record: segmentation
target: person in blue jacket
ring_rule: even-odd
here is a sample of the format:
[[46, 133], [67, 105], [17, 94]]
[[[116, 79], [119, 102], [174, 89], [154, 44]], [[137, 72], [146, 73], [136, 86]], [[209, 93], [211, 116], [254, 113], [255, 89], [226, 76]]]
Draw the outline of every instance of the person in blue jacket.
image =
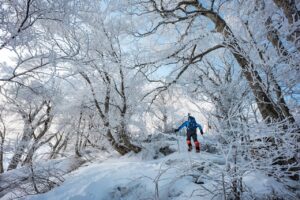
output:
[[197, 123], [194, 117], [190, 115], [190, 112], [188, 115], [188, 121], [185, 121], [179, 128], [175, 129], [175, 132], [177, 132], [181, 130], [182, 128], [186, 127], [187, 133], [186, 131], [187, 137], [188, 152], [192, 150], [192, 146], [191, 139], [192, 137], [196, 148], [196, 152], [200, 152], [200, 144], [198, 140], [197, 139], [197, 128], [199, 128], [201, 135], [203, 135], [203, 131], [201, 125]]

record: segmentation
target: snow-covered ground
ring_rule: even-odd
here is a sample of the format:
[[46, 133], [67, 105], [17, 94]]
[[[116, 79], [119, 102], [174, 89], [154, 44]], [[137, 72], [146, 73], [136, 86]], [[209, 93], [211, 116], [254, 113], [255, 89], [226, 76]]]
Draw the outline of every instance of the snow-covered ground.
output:
[[[138, 155], [132, 154], [121, 157], [102, 158], [85, 164], [77, 170], [65, 176], [65, 182], [48, 193], [25, 197], [26, 200], [113, 200], [161, 199], [164, 200], [170, 199], [174, 200], [195, 199], [222, 199], [222, 173], [226, 166], [225, 158], [220, 154], [202, 151], [201, 153], [189, 152], [186, 149], [185, 138], [181, 136], [167, 136], [161, 135], [150, 142], [144, 144], [145, 148]], [[243, 180], [247, 186], [248, 190], [247, 196], [253, 193], [261, 196], [275, 189], [284, 191], [284, 187], [271, 178], [258, 173], [248, 173]], [[166, 156], [159, 152], [159, 149], [170, 145], [170, 149], [176, 151]], [[203, 149], [206, 149], [204, 142], [213, 146], [213, 141], [207, 136], [204, 141], [200, 136], [200, 142], [202, 139]]]
[[[184, 142], [180, 142], [181, 151], [173, 153], [168, 156], [156, 159], [151, 159], [151, 156], [155, 156], [155, 152], [151, 150], [146, 150], [137, 156], [132, 155], [116, 158], [112, 158], [105, 161], [94, 162], [85, 167], [81, 168], [67, 177], [65, 182], [59, 187], [45, 194], [27, 198], [32, 200], [43, 199], [51, 199], [55, 200], [62, 199], [78, 200], [86, 199], [90, 200], [109, 199], [200, 199], [196, 190], [201, 190], [201, 186], [193, 182], [201, 180], [194, 180], [202, 178], [206, 183], [205, 177], [211, 173], [209, 168], [213, 168], [210, 161], [222, 162], [222, 158], [216, 154], [212, 157], [209, 153], [203, 152], [199, 154], [193, 152], [187, 153]], [[199, 165], [200, 170], [198, 174], [191, 170], [192, 166]], [[176, 141], [175, 142], [173, 148], [178, 148]], [[200, 171], [203, 172], [202, 177]], [[205, 185], [209, 185], [208, 181]], [[179, 139], [184, 140], [184, 138]]]

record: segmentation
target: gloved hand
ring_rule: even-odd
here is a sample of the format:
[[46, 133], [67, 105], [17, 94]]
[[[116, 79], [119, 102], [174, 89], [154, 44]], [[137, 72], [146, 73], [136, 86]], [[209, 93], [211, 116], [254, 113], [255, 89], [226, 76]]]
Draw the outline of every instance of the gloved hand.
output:
[[179, 129], [175, 129], [174, 131], [175, 133], [179, 131]]
[[203, 136], [203, 131], [201, 131], [201, 135]]

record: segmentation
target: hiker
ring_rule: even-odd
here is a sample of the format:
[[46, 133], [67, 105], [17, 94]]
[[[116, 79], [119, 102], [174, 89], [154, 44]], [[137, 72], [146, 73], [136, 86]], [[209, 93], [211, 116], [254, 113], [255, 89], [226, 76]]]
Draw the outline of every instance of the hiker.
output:
[[196, 152], [200, 153], [200, 144], [198, 140], [197, 139], [197, 127], [199, 128], [201, 135], [203, 135], [203, 131], [201, 125], [197, 123], [194, 117], [190, 115], [190, 112], [188, 115], [188, 121], [185, 121], [179, 128], [175, 129], [175, 132], [177, 132], [181, 130], [182, 128], [186, 127], [187, 133], [187, 139], [188, 151], [191, 151], [192, 149], [191, 137], [192, 139], [193, 137], [194, 144], [195, 142]]

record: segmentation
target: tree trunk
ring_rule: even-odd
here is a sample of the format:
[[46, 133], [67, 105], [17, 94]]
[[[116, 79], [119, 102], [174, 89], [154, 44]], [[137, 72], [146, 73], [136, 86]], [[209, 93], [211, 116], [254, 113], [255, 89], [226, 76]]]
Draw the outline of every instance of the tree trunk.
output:
[[212, 11], [206, 9], [202, 7], [202, 5], [195, 1], [195, 5], [201, 14], [207, 17], [214, 22], [216, 27], [216, 31], [222, 34], [228, 43], [228, 47], [242, 69], [243, 74], [248, 82], [251, 89], [255, 97], [258, 107], [263, 118], [266, 122], [270, 122], [274, 120], [283, 120], [284, 118], [283, 114], [280, 111], [279, 107], [273, 103], [271, 99], [269, 98], [269, 94], [264, 90], [263, 85], [262, 79], [258, 73], [254, 68], [253, 64], [246, 58], [245, 54], [242, 49], [238, 43], [236, 38], [224, 20], [216, 13]]
[[140, 151], [140, 147], [137, 147], [131, 144], [129, 139], [128, 139], [127, 135], [124, 134], [119, 132], [120, 141], [115, 141], [117, 140], [113, 137], [110, 126], [110, 123], [105, 119], [106, 122], [105, 122], [104, 126], [107, 131], [106, 132], [106, 136], [108, 140], [112, 146], [116, 151], [122, 155], [124, 155], [132, 151], [136, 152], [136, 153]]
[[295, 0], [273, 0], [276, 5], [281, 9], [283, 9], [283, 11], [287, 19], [289, 24], [292, 25], [296, 26], [295, 28], [287, 38], [290, 41], [294, 43], [298, 51], [300, 52], [300, 27], [296, 25], [297, 23], [300, 19], [300, 13], [297, 9]]
[[27, 164], [32, 163], [33, 156], [35, 151], [37, 151], [35, 150], [39, 148], [35, 146], [38, 146], [36, 144], [32, 144], [34, 145], [30, 148], [24, 161], [22, 164], [23, 165]]
[[56, 158], [57, 156], [64, 147], [66, 147], [69, 139], [69, 132], [66, 137], [65, 137], [63, 141], [62, 140], [63, 136], [61, 134], [59, 138], [57, 138], [57, 140], [54, 146], [53, 147], [51, 154], [49, 158], [52, 159]]
[[16, 151], [15, 149], [15, 153], [12, 158], [8, 166], [8, 170], [16, 169], [20, 161], [25, 149], [28, 147], [28, 143], [29, 143], [32, 137], [33, 131], [33, 130], [29, 121], [27, 119], [25, 122], [23, 134], [22, 138], [18, 145]]
[[265, 23], [266, 28], [268, 32], [267, 33], [267, 38], [272, 44], [275, 48], [276, 49], [279, 56], [288, 56], [288, 52], [286, 48], [284, 46], [282, 42], [279, 37], [279, 31], [272, 25], [272, 21], [270, 17], [269, 17]]
[[255, 97], [257, 105], [264, 120], [268, 121], [266, 122], [270, 122], [273, 120], [279, 120], [279, 121], [284, 119], [283, 115], [279, 112], [279, 108], [275, 105], [269, 97], [269, 96], [264, 89], [262, 80], [260, 76], [256, 70], [254, 70], [252, 65], [244, 56], [239, 53], [238, 54], [236, 49], [237, 49], [241, 50], [237, 43], [233, 42], [229, 45], [231, 46], [230, 48], [234, 56], [241, 67], [243, 71], [244, 76], [248, 82], [253, 93]]
[[34, 144], [33, 144], [29, 150], [25, 159], [22, 164], [22, 165], [27, 164], [31, 164], [32, 162], [33, 156], [37, 149], [38, 149], [45, 144], [49, 142], [50, 142], [50, 140], [54, 137], [56, 136], [54, 135], [51, 136], [46, 140], [42, 142], [38, 142], [41, 140], [35, 140]]
[[[126, 144], [122, 144], [116, 141], [116, 140], [112, 134], [109, 119], [110, 106], [111, 94], [111, 79], [108, 73], [107, 72], [103, 72], [104, 74], [104, 78], [103, 76], [104, 81], [107, 85], [106, 86], [106, 91], [104, 103], [104, 109], [101, 108], [91, 81], [89, 77], [83, 72], [81, 72], [82, 77], [84, 78], [89, 85], [92, 93], [93, 100], [99, 115], [103, 122], [105, 130], [106, 130], [106, 135], [105, 135], [108, 140], [113, 148], [122, 155], [124, 155], [132, 150], [135, 152], [137, 151], [138, 153], [137, 149], [140, 150], [139, 147], [137, 147], [130, 143], [130, 140], [126, 137], [128, 136], [124, 136], [123, 140], [126, 141]], [[120, 90], [124, 91], [125, 89], [124, 83], [122, 79], [122, 89]], [[125, 93], [120, 92], [119, 94], [125, 98]], [[121, 111], [122, 114], [122, 112], [126, 113], [126, 111], [127, 107], [125, 103], [125, 110]], [[123, 73], [124, 72], [120, 71], [121, 77], [123, 77], [124, 79]]]
[[275, 78], [272, 72], [270, 74], [270, 78], [274, 86], [274, 88], [276, 95], [278, 104], [281, 109], [282, 112], [285, 118], [289, 120], [290, 123], [295, 123], [295, 120], [293, 116], [290, 112], [289, 108], [288, 108], [283, 96], [281, 87], [280, 87]]
[[128, 135], [128, 132], [126, 130], [125, 121], [121, 119], [121, 126], [119, 131], [120, 137], [120, 142], [130, 149], [131, 150], [136, 153], [140, 152], [141, 151], [141, 147], [135, 145], [131, 143], [130, 139]]
[[3, 159], [3, 148], [4, 142], [3, 138], [1, 138], [0, 149], [0, 174], [4, 172]]
[[0, 122], [2, 123], [3, 129], [4, 130], [0, 130], [0, 141], [1, 139], [0, 146], [0, 174], [4, 172], [3, 160], [4, 148], [4, 144], [6, 132], [6, 128], [3, 120], [1, 114], [0, 115]]
[[118, 142], [116, 142], [116, 141], [112, 134], [110, 129], [108, 129], [106, 135], [110, 143], [115, 150], [122, 155], [124, 155], [130, 152], [131, 150], [130, 148]]
[[119, 94], [122, 100], [122, 107], [120, 110], [120, 115], [121, 119], [120, 126], [119, 134], [121, 143], [122, 143], [131, 150], [136, 153], [140, 152], [141, 150], [141, 148], [131, 143], [130, 139], [126, 130], [126, 122], [125, 124], [126, 119], [125, 119], [127, 112], [128, 107], [127, 104], [127, 98], [125, 88], [125, 79], [124, 75], [121, 64], [119, 67], [119, 72], [121, 80], [120, 89]]
[[78, 125], [76, 133], [76, 137], [75, 150], [75, 154], [77, 157], [81, 157], [79, 141], [80, 139], [81, 130], [80, 130], [82, 118], [83, 113], [81, 112], [80, 111], [80, 116], [79, 118]]
[[280, 8], [283, 9], [284, 13], [288, 20], [289, 24], [293, 24], [293, 23], [298, 21], [299, 19], [300, 21], [300, 14], [298, 10], [297, 9], [295, 0], [273, 0], [276, 5]]
[[[272, 71], [270, 71], [268, 75], [270, 78], [272, 85], [273, 83], [274, 91], [275, 93], [277, 98], [276, 102], [279, 106], [280, 109], [283, 114], [289, 121], [289, 122], [293, 123], [296, 121], [290, 112], [289, 108], [288, 108], [283, 95], [282, 90], [275, 77]], [[288, 52], [286, 48], [284, 46], [279, 37], [279, 35], [278, 30], [273, 27], [271, 18], [268, 18], [265, 24], [266, 27], [268, 31], [267, 36], [268, 40], [272, 43], [275, 49], [277, 50], [278, 56], [288, 56]], [[260, 58], [263, 63], [267, 65], [267, 61], [265, 59], [263, 55], [263, 52], [257, 47], [257, 43], [254, 38], [253, 35], [250, 30], [247, 23], [246, 24], [247, 30], [254, 43], [256, 51], [257, 51]]]
[[33, 156], [37, 149], [43, 145], [51, 140], [55, 135], [51, 136], [46, 140], [42, 142], [40, 142], [42, 138], [44, 138], [45, 135], [49, 129], [52, 121], [53, 117], [50, 112], [51, 112], [51, 108], [50, 104], [47, 104], [46, 119], [40, 118], [38, 123], [39, 125], [43, 125], [43, 127], [40, 131], [37, 136], [35, 136], [35, 132], [36, 130], [33, 132], [34, 142], [30, 148], [29, 149], [26, 157], [22, 164], [22, 165], [27, 164], [32, 162], [32, 160]]

